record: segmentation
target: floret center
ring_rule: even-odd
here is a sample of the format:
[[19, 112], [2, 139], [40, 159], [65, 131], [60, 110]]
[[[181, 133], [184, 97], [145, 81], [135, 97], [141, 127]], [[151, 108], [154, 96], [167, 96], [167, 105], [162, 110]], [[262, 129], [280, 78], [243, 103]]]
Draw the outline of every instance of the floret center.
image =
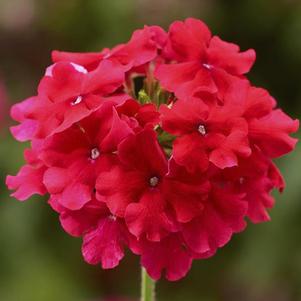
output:
[[116, 216], [112, 215], [109, 215], [108, 218], [113, 221], [116, 221], [117, 217], [116, 219]]
[[201, 124], [198, 126], [198, 131], [201, 135], [205, 136], [203, 135], [206, 135], [207, 132], [205, 126]]
[[157, 186], [159, 182], [159, 178], [156, 176], [154, 176], [150, 178], [149, 181], [149, 185], [152, 187], [156, 187]]
[[100, 155], [100, 152], [98, 148], [93, 148], [91, 151], [90, 156], [92, 160], [96, 160]]

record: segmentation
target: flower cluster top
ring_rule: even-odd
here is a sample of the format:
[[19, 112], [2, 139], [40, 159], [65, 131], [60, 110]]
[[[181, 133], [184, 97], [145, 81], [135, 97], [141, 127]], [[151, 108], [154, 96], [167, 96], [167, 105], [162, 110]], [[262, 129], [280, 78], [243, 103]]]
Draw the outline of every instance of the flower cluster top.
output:
[[119, 264], [127, 247], [141, 258], [141, 263], [152, 278], [159, 279], [163, 271], [167, 280], [177, 280], [186, 275], [194, 259], [208, 258], [229, 241], [233, 233], [241, 232], [246, 226], [246, 218], [255, 223], [269, 220], [267, 209], [273, 206], [274, 201], [270, 193], [273, 188], [284, 189], [284, 182], [279, 171], [272, 160], [293, 150], [297, 140], [288, 135], [298, 130], [298, 123], [276, 107], [276, 101], [265, 89], [252, 86], [245, 75], [255, 62], [255, 50], [240, 51], [237, 45], [223, 41], [217, 36], [213, 36], [207, 26], [197, 19], [188, 18], [184, 21], [175, 21], [166, 32], [158, 26], [147, 26], [134, 32], [129, 42], [95, 53], [73, 53], [54, 51], [52, 55], [53, 64], [48, 68], [39, 85], [37, 95], [13, 106], [11, 115], [19, 124], [10, 129], [18, 141], [31, 141], [31, 148], [25, 151], [26, 162], [17, 175], [7, 177], [7, 186], [15, 191], [12, 195], [22, 201], [34, 194], [48, 194], [51, 207], [59, 213], [61, 225], [70, 235], [83, 237], [82, 254], [89, 264], [101, 264], [103, 268], [113, 268]]

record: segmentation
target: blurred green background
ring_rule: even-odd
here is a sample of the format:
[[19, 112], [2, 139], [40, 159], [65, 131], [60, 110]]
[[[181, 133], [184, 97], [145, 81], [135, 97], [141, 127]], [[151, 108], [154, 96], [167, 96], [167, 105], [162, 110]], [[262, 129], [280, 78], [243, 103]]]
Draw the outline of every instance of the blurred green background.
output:
[[[167, 29], [172, 20], [193, 16], [203, 19], [213, 31], [224, 39], [238, 43], [244, 49], [252, 47], [257, 51], [257, 62], [250, 75], [253, 83], [267, 88], [278, 100], [281, 107], [294, 117], [300, 117], [301, 105], [301, 0], [295, 0], [151, 0], [0, 0], [0, 76], [7, 89], [7, 106], [35, 93], [39, 78], [43, 75], [45, 67], [50, 64], [50, 50], [55, 49], [74, 51], [96, 51], [128, 40], [133, 30], [146, 24], [159, 24]], [[137, 298], [139, 294], [140, 271], [137, 258], [129, 254], [117, 269], [103, 272], [100, 267], [85, 264], [80, 253], [81, 240], [66, 235], [59, 225], [57, 217], [43, 198], [33, 198], [29, 201], [21, 203], [9, 197], [3, 183], [6, 174], [15, 174], [23, 162], [22, 152], [26, 145], [14, 142], [7, 129], [12, 122], [7, 118], [5, 126], [0, 131], [0, 301], [92, 301], [103, 300], [108, 296], [119, 295]], [[296, 151], [278, 161], [287, 182], [287, 188], [282, 195], [276, 194], [277, 202], [271, 214], [272, 222], [250, 226], [245, 232], [235, 236], [230, 244], [219, 251], [217, 255], [209, 260], [194, 262], [192, 270], [185, 279], [175, 283], [169, 283], [163, 280], [158, 283], [158, 300], [213, 301], [217, 300], [246, 301], [282, 301], [301, 300], [301, 187], [300, 183], [301, 149], [300, 144]]]

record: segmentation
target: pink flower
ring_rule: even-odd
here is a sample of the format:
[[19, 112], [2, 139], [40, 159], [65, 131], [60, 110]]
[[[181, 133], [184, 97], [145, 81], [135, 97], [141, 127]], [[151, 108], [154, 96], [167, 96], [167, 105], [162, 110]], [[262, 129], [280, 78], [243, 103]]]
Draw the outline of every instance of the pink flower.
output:
[[88, 263], [93, 264], [97, 264], [101, 262], [103, 268], [107, 269], [116, 267], [124, 256], [124, 248], [127, 244], [128, 239], [127, 236], [128, 231], [122, 220], [115, 220], [114, 217], [108, 216], [99, 220], [97, 226], [95, 229], [85, 234], [83, 238], [83, 243], [82, 250], [84, 258]]
[[95, 265], [101, 263], [103, 269], [109, 269], [117, 266], [124, 255], [124, 249], [129, 243], [131, 236], [126, 227], [123, 220], [114, 218], [104, 203], [94, 199], [84, 205], [81, 209], [75, 210], [71, 210], [64, 207], [53, 197], [49, 202], [54, 209], [60, 214], [60, 222], [65, 231], [74, 236], [83, 236], [83, 240], [82, 251], [84, 259], [89, 263]]
[[173, 233], [163, 239], [159, 242], [151, 242], [147, 240], [140, 241], [140, 249], [134, 249], [134, 253], [141, 254], [141, 263], [146, 269], [148, 273], [153, 279], [157, 280], [161, 277], [163, 272], [165, 273], [165, 277], [170, 281], [175, 281], [185, 277], [191, 266], [194, 259], [205, 259], [213, 255], [216, 251], [212, 250], [199, 254], [195, 253], [188, 247], [181, 234]]
[[231, 80], [236, 76], [240, 77], [248, 72], [252, 66], [255, 60], [255, 53], [252, 49], [242, 53], [237, 45], [223, 41], [217, 36], [212, 36], [210, 31], [204, 23], [196, 19], [188, 18], [184, 22], [176, 21], [170, 26], [168, 43], [164, 49], [165, 58], [169, 61], [176, 62], [171, 64], [162, 64], [157, 68], [156, 75], [163, 87], [169, 91], [173, 92], [179, 97], [193, 95], [198, 92], [223, 93], [224, 88], [221, 82]]
[[248, 204], [247, 216], [249, 217], [251, 221], [256, 223], [270, 220], [270, 218], [267, 210], [273, 207], [274, 203], [274, 199], [270, 194], [273, 188], [277, 188], [281, 193], [285, 186], [285, 184], [280, 172], [270, 159], [257, 149], [254, 149], [252, 154], [249, 158], [241, 159], [237, 167], [225, 170], [222, 175], [222, 179], [223, 183], [232, 183], [238, 193], [241, 192], [245, 194], [244, 198]]
[[110, 58], [110, 60], [117, 61], [128, 69], [139, 67], [153, 60], [157, 57], [158, 53], [165, 45], [167, 41], [167, 34], [160, 26], [145, 26], [143, 29], [135, 30], [131, 38], [127, 43], [118, 45], [111, 50], [107, 48], [103, 49], [101, 52], [83, 53], [77, 53], [54, 51], [52, 53], [52, 58], [54, 63], [61, 62], [72, 62], [84, 66], [86, 69], [91, 70], [95, 69], [102, 60]]
[[[21, 141], [28, 140], [34, 138], [44, 138], [67, 129], [72, 125], [82, 119], [88, 116], [99, 108], [102, 104], [111, 99], [108, 96], [114, 92], [122, 85], [124, 78], [124, 72], [121, 66], [108, 60], [103, 60], [94, 71], [89, 72], [82, 66], [67, 62], [60, 62], [48, 68], [45, 75], [39, 85], [38, 92], [38, 96], [32, 97], [12, 107], [12, 117], [22, 123], [12, 128], [12, 132], [16, 138]], [[123, 97], [119, 99], [115, 97], [114, 101], [122, 101]]]
[[247, 211], [247, 204], [244, 198], [244, 193], [236, 193], [231, 187], [221, 188], [221, 183], [216, 183], [212, 181], [212, 189], [207, 201], [201, 214], [190, 222], [183, 225], [183, 236], [186, 243], [194, 252], [203, 254], [224, 246], [230, 239], [233, 233], [237, 233], [245, 229], [246, 224], [244, 219]]
[[71, 62], [78, 65], [83, 66], [87, 71], [91, 71], [96, 69], [100, 62], [106, 58], [109, 55], [110, 51], [107, 47], [100, 52], [94, 52], [82, 53], [72, 52], [58, 51], [56, 50], [52, 51], [52, 59], [53, 63], [64, 62]]
[[273, 189], [283, 190], [285, 185], [281, 174], [272, 160], [293, 150], [298, 139], [289, 136], [298, 130], [299, 121], [292, 119], [277, 107], [276, 101], [266, 90], [252, 86], [246, 77], [255, 59], [255, 51], [240, 52], [239, 47], [212, 35], [205, 23], [191, 18], [181, 22], [173, 22], [168, 33], [157, 26], [147, 26], [134, 32], [129, 42], [95, 53], [71, 53], [54, 51], [52, 55], [54, 64], [48, 68], [38, 87], [38, 94], [14, 106], [10, 115], [21, 124], [12, 127], [12, 134], [20, 141], [30, 140], [31, 146], [25, 153], [26, 163], [16, 176], [7, 176], [7, 187], [15, 192], [11, 195], [22, 201], [34, 194], [49, 195], [49, 204], [59, 215], [60, 222], [66, 233], [83, 238], [82, 251], [84, 259], [91, 264], [100, 264], [105, 269], [117, 267], [127, 249], [140, 256], [142, 265], [153, 279], [159, 279], [163, 274], [170, 282], [186, 276], [194, 260], [208, 258], [230, 241], [233, 234], [243, 231], [247, 225], [247, 218], [256, 223], [269, 220], [269, 210], [275, 202], [271, 194]]
[[43, 149], [40, 155], [42, 159], [48, 168], [44, 175], [43, 180], [45, 186], [50, 194], [56, 197], [58, 202], [67, 208], [75, 210], [79, 209], [92, 199], [93, 191], [98, 174], [103, 171], [111, 169], [112, 163], [115, 159], [116, 155], [112, 154], [117, 150], [118, 143], [133, 131], [128, 124], [120, 118], [115, 108], [112, 104], [106, 103], [101, 109], [85, 119], [82, 120], [80, 124], [74, 125], [64, 132], [56, 134], [45, 141]]
[[250, 155], [251, 151], [248, 140], [248, 125], [245, 119], [241, 118], [239, 113], [239, 109], [231, 104], [222, 106], [216, 103], [207, 105], [205, 102], [199, 99], [194, 98], [187, 101], [179, 100], [170, 108], [164, 106], [161, 108], [163, 129], [172, 134], [178, 136], [173, 145], [173, 155], [176, 162], [181, 165], [186, 166], [188, 170], [193, 171], [197, 168], [202, 171], [206, 170], [210, 162], [222, 169], [229, 167], [236, 166], [239, 156], [246, 157]]
[[150, 103], [145, 104], [141, 105], [136, 101], [132, 99], [129, 99], [116, 108], [119, 114], [122, 114], [124, 117], [127, 116], [132, 124], [138, 131], [146, 127], [154, 128], [155, 127], [160, 124], [160, 114], [157, 110], [156, 106], [154, 104]]
[[191, 252], [185, 248], [183, 240], [176, 234], [171, 234], [159, 242], [150, 242], [146, 240], [142, 243], [141, 258], [141, 264], [146, 268], [148, 273], [153, 279], [158, 280], [161, 276], [162, 271], [165, 270], [167, 280], [173, 281], [177, 280], [185, 276], [191, 266], [193, 258]]
[[[150, 241], [158, 241], [169, 233], [177, 230], [176, 223], [171, 217], [171, 212], [166, 199], [163, 194], [165, 187], [164, 178], [167, 171], [167, 161], [163, 152], [156, 140], [156, 135], [154, 131], [150, 130], [146, 130], [134, 135], [130, 136], [119, 145], [118, 152], [119, 158], [121, 162], [106, 172], [100, 174], [98, 178], [96, 186], [98, 198], [103, 199], [113, 214], [119, 217], [124, 218], [130, 232], [139, 239], [144, 234]], [[115, 186], [111, 185], [114, 180]]]

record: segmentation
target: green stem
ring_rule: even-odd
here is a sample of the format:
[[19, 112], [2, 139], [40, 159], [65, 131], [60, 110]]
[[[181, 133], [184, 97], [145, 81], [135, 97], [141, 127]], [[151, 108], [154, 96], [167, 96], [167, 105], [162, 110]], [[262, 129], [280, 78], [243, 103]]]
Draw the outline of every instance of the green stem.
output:
[[142, 268], [141, 273], [142, 280], [141, 285], [141, 297], [140, 301], [155, 301], [155, 281], [149, 276], [144, 268]]

